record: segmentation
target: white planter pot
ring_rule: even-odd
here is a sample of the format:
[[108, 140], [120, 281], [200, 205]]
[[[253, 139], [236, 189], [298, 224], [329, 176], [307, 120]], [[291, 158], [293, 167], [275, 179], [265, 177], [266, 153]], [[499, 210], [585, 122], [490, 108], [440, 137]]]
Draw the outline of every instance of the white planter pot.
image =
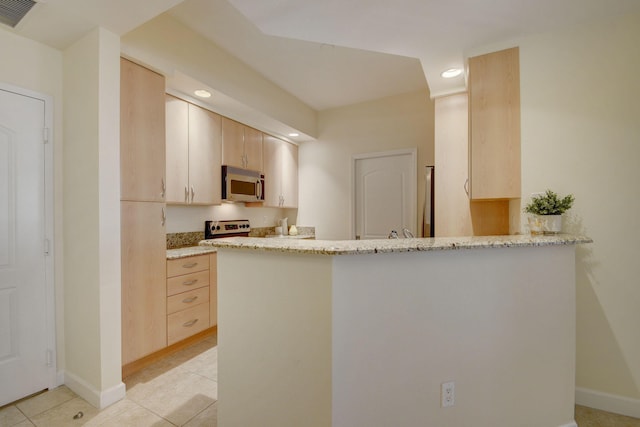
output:
[[543, 234], [544, 217], [540, 215], [529, 214], [528, 221], [529, 230], [531, 235], [539, 235]]
[[544, 234], [557, 234], [561, 232], [562, 226], [562, 215], [545, 215], [541, 216]]

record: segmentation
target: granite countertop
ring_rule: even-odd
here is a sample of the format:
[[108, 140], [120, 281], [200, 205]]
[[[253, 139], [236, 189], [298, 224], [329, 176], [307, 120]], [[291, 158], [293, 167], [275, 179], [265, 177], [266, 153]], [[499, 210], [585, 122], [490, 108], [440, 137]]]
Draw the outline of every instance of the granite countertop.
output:
[[186, 258], [184, 257], [194, 256], [217, 252], [217, 248], [212, 246], [192, 246], [188, 247], [179, 248], [171, 249], [167, 249], [167, 253], [166, 257], [168, 260], [175, 259]]
[[265, 238], [286, 239], [315, 239], [315, 235], [313, 234], [307, 234], [287, 235], [268, 234], [264, 236]]
[[200, 241], [199, 245], [207, 247], [229, 248], [250, 250], [329, 255], [348, 255], [401, 252], [455, 250], [464, 249], [491, 248], [523, 247], [565, 245], [572, 245], [593, 242], [589, 237], [566, 234], [533, 236], [529, 235], [490, 236], [443, 238], [384, 239], [376, 240], [318, 240], [296, 239], [274, 239], [237, 237], [207, 240]]

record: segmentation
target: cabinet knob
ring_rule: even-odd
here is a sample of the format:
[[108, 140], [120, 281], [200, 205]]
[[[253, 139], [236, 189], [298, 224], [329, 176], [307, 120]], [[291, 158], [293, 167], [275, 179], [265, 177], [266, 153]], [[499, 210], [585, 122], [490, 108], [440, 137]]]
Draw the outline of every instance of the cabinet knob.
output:
[[199, 319], [193, 319], [193, 320], [186, 322], [181, 326], [185, 327], [190, 327], [196, 324], [198, 320]]

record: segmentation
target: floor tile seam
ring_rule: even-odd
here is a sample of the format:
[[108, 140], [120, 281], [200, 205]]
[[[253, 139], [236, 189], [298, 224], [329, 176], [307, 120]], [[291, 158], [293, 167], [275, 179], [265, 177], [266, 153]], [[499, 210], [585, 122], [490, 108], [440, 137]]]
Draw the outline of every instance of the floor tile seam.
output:
[[[216, 383], [216, 388], [218, 384], [218, 381], [194, 371], [189, 371], [189, 373], [193, 374], [200, 377], [213, 382]], [[217, 402], [217, 399], [216, 400]]]
[[161, 419], [167, 422], [173, 426], [180, 427], [174, 423], [155, 411], [153, 409], [149, 408], [140, 402], [138, 402], [128, 397], [124, 398], [127, 399], [149, 412], [155, 415]]
[[200, 411], [198, 412], [182, 424], [180, 427], [186, 425], [201, 414], [202, 413], [209, 409], [209, 408], [217, 403], [217, 399], [209, 405], [204, 408]]
[[[33, 425], [33, 423], [29, 418], [17, 405], [13, 405], [25, 418], [25, 419], [30, 421]], [[23, 420], [18, 423], [15, 425], [19, 424], [25, 420]]]
[[7, 410], [13, 407], [16, 409], [23, 415], [24, 419], [22, 419], [16, 423], [13, 423], [9, 426], [7, 427], [12, 427], [20, 424], [27, 420], [31, 421], [15, 404], [9, 404], [0, 408], [0, 410]]
[[[117, 412], [113, 414], [106, 419], [97, 426], [96, 427], [111, 426], [114, 424], [106, 424], [106, 423], [118, 418], [135, 410], [140, 409], [149, 410], [145, 408], [138, 403], [126, 397], [121, 401], [126, 401], [130, 402], [135, 406], [127, 409], [121, 412]], [[97, 416], [104, 411], [104, 409], [98, 411]]]
[[29, 416], [23, 411], [18, 407], [16, 406], [31, 423], [35, 425], [33, 418], [37, 417], [45, 413], [53, 410], [75, 399], [79, 399], [84, 400], [79, 396], [74, 393], [74, 395], [69, 399], [59, 403], [58, 404], [40, 412]]

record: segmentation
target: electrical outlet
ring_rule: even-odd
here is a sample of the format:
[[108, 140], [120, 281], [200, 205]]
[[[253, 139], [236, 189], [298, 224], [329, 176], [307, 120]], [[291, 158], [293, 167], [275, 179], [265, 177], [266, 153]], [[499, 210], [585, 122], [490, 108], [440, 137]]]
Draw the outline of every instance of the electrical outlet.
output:
[[455, 382], [446, 382], [441, 384], [441, 407], [450, 407], [454, 406], [455, 400]]

